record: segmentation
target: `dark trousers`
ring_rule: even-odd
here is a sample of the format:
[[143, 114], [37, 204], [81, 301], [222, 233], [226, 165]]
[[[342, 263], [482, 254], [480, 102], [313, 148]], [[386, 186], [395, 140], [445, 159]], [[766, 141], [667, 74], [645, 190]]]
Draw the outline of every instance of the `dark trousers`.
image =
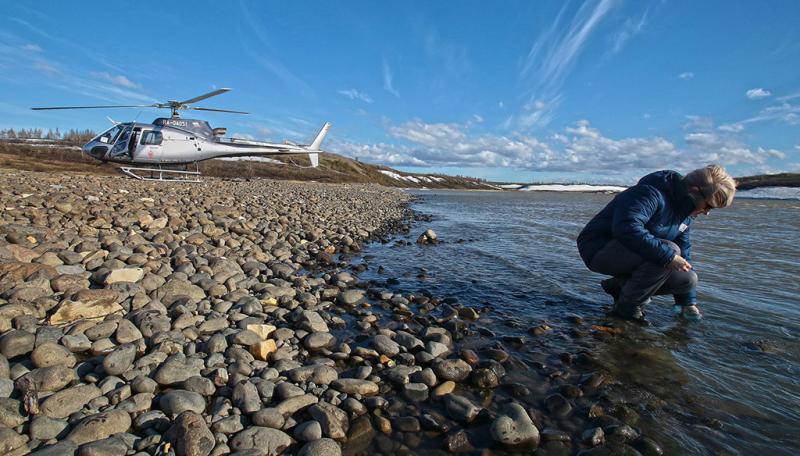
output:
[[[674, 271], [667, 266], [661, 266], [644, 260], [641, 256], [625, 247], [618, 240], [611, 240], [592, 258], [589, 269], [595, 272], [613, 276], [620, 293], [616, 304], [623, 307], [632, 306], [642, 306], [648, 303], [652, 295], [675, 295], [676, 303], [685, 304], [679, 296], [690, 292], [697, 284], [697, 274], [693, 271]], [[680, 248], [673, 242], [666, 240], [661, 240], [675, 250], [676, 254], [680, 254]]]

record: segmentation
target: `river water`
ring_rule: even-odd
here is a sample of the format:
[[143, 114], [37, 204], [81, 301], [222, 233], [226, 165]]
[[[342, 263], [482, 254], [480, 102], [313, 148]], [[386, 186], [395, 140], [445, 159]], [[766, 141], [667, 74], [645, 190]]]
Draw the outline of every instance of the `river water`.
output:
[[[561, 354], [587, 350], [593, 354], [592, 370], [598, 369], [620, 382], [616, 392], [642, 416], [638, 426], [671, 454], [798, 454], [800, 450], [800, 275], [800, 200], [738, 199], [732, 207], [700, 217], [693, 226], [693, 263], [700, 277], [699, 300], [706, 318], [697, 324], [677, 321], [671, 313], [671, 297], [656, 297], [647, 309], [651, 327], [641, 327], [606, 317], [612, 300], [598, 287], [601, 276], [586, 270], [579, 257], [574, 242], [583, 225], [614, 196], [610, 195], [543, 192], [491, 192], [419, 191], [414, 209], [433, 218], [415, 224], [411, 234], [398, 237], [412, 244], [373, 244], [363, 253], [371, 266], [360, 278], [374, 280], [399, 279], [388, 283], [399, 292], [427, 290], [437, 296], [456, 298], [463, 305], [492, 309], [480, 321], [499, 335], [527, 335], [526, 329], [545, 322], [554, 330], [519, 348], [517, 355], [529, 362], [550, 359]], [[624, 333], [614, 336], [576, 337], [575, 319], [570, 313], [583, 317], [583, 329], [593, 324], [618, 326]], [[434, 246], [414, 245], [415, 236], [431, 227], [443, 242]], [[526, 372], [515, 372], [524, 380]]]

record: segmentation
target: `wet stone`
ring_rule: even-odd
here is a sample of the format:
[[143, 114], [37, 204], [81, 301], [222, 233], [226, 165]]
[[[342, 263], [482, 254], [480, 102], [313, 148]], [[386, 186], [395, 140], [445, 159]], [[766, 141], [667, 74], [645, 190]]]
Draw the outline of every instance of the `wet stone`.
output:
[[434, 364], [433, 369], [438, 379], [460, 382], [466, 379], [472, 370], [472, 367], [462, 359], [447, 359]]
[[569, 402], [565, 397], [560, 394], [555, 394], [548, 396], [545, 400], [545, 405], [548, 410], [553, 414], [559, 416], [566, 416], [571, 412], [572, 408]]
[[409, 383], [404, 385], [403, 393], [406, 398], [413, 402], [421, 402], [427, 400], [428, 396], [428, 386], [422, 383]]
[[518, 446], [535, 447], [539, 444], [540, 436], [539, 432], [528, 414], [522, 406], [516, 403], [508, 403], [503, 410], [503, 414], [497, 417], [492, 424], [490, 429], [492, 438], [496, 441], [503, 444], [513, 446]]
[[470, 423], [476, 418], [481, 409], [465, 397], [453, 394], [451, 394], [445, 397], [445, 405], [448, 415], [455, 420], [462, 423]]

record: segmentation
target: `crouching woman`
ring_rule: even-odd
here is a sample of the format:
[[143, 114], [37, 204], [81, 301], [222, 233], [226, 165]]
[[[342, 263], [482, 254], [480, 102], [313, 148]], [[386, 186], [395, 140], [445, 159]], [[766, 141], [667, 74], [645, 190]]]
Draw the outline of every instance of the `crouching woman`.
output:
[[701, 214], [708, 215], [711, 210], [731, 206], [735, 192], [735, 181], [721, 166], [711, 165], [693, 171], [684, 176], [674, 171], [658, 171], [645, 176], [635, 185], [620, 193], [595, 216], [582, 230], [577, 240], [579, 254], [589, 270], [612, 277], [601, 282], [602, 289], [614, 298], [614, 313], [626, 319], [645, 321], [644, 308], [653, 295], [674, 295], [676, 313], [687, 319], [698, 320], [703, 317], [698, 306], [696, 294], [697, 276], [691, 264], [691, 226], [694, 218]]

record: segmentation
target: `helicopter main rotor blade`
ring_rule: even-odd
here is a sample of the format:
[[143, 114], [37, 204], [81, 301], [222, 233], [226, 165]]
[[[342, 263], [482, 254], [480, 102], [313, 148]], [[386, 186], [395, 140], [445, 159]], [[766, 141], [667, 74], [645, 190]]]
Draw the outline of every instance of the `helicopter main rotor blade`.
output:
[[178, 104], [182, 105], [189, 104], [209, 98], [215, 96], [222, 94], [231, 90], [230, 88], [222, 88], [217, 90], [186, 100], [178, 102]]
[[76, 106], [54, 107], [34, 107], [30, 109], [35, 110], [55, 110], [78, 109], [89, 109], [122, 108], [126, 108], [149, 107], [158, 107], [155, 105], [108, 105], [104, 106]]
[[228, 110], [211, 108], [195, 107], [188, 107], [187, 109], [197, 110], [204, 111], [210, 111], [217, 112], [232, 113], [245, 114], [249, 114], [251, 113], [247, 112]]

